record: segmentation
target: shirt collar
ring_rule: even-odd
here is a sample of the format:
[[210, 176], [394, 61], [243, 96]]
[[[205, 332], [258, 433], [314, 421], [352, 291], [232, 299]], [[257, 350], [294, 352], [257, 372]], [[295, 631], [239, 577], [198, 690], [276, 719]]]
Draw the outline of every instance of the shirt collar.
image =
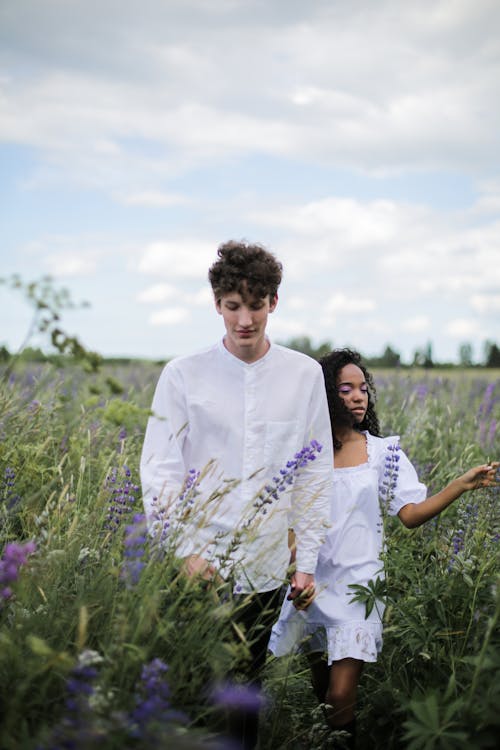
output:
[[257, 367], [272, 357], [272, 353], [274, 350], [273, 344], [266, 335], [266, 339], [270, 346], [266, 353], [260, 358], [254, 362], [248, 363], [233, 355], [226, 347], [222, 338], [218, 343], [218, 348], [222, 355], [235, 364], [245, 368], [252, 368]]

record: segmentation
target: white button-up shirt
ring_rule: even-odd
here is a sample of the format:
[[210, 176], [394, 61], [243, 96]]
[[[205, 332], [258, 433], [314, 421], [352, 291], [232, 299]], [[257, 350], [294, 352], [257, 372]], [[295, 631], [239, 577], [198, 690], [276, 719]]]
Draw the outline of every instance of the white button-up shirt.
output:
[[[141, 457], [141, 478], [145, 509], [150, 529], [157, 530], [159, 517], [175, 540], [180, 557], [196, 553], [211, 561], [224, 576], [230, 569], [238, 591], [264, 591], [279, 587], [285, 578], [289, 559], [287, 529], [294, 527], [297, 549], [297, 571], [314, 573], [319, 548], [327, 532], [333, 467], [333, 453], [330, 422], [321, 366], [310, 357], [273, 343], [261, 359], [249, 364], [232, 355], [221, 343], [199, 353], [174, 359], [165, 366], [156, 388]], [[323, 448], [297, 475], [293, 484], [284, 482], [282, 470], [310, 440], [317, 440]], [[183, 493], [189, 471], [202, 472], [194, 488]], [[285, 488], [273, 497], [272, 488], [280, 483]], [[258, 499], [262, 494], [270, 501], [263, 504]]]

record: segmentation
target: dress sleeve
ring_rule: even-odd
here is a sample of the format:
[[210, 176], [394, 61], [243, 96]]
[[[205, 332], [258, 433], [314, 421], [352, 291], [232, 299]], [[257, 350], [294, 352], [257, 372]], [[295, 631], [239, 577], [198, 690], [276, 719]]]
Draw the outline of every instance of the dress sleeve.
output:
[[187, 473], [182, 452], [182, 447], [188, 428], [188, 419], [181, 374], [176, 368], [167, 364], [159, 378], [152, 404], [152, 414], [148, 419], [140, 463], [140, 469], [144, 508], [150, 532], [158, 533], [157, 527], [159, 523], [165, 524], [171, 510], [183, 487]]
[[427, 486], [420, 482], [415, 468], [399, 445], [399, 438], [397, 437], [384, 439], [384, 451], [381, 461], [379, 474], [380, 478], [379, 486], [381, 499], [390, 515], [397, 515], [402, 507], [410, 503], [418, 504], [427, 498]]

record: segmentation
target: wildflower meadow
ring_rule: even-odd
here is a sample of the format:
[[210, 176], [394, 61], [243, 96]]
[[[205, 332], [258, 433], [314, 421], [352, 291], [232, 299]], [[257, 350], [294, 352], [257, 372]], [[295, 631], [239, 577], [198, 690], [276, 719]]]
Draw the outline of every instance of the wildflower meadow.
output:
[[[0, 385], [0, 743], [4, 750], [50, 750], [76, 748], [225, 748], [222, 717], [241, 708], [260, 710], [262, 750], [329, 748], [330, 740], [310, 685], [307, 666], [300, 655], [268, 660], [262, 694], [238, 682], [238, 668], [247, 656], [247, 633], [235, 630], [230, 575], [211, 585], [185, 579], [173, 550], [162, 541], [171, 519], [158, 514], [159, 534], [148, 534], [143, 513], [138, 467], [146, 421], [160, 365], [139, 362], [87, 372], [77, 365], [25, 364], [12, 368]], [[386, 518], [385, 576], [352, 593], [370, 608], [385, 599], [384, 647], [378, 662], [364, 667], [359, 706], [359, 748], [426, 750], [496, 747], [500, 730], [500, 521], [498, 489], [481, 489], [463, 496], [438, 518], [411, 532], [394, 518]], [[383, 434], [396, 435], [432, 494], [470, 466], [499, 458], [500, 378], [496, 370], [398, 370], [374, 372]], [[288, 490], [303, 461], [314, 460], [314, 441], [284, 467], [280, 477], [270, 478], [255, 502], [256, 515], [272, 506], [274, 493]], [[199, 497], [204, 467], [193, 467], [176, 506], [179, 519], [196, 502], [214, 500]], [[235, 529], [234, 547], [244, 529]], [[392, 459], [388, 462], [388, 487], [391, 481]]]

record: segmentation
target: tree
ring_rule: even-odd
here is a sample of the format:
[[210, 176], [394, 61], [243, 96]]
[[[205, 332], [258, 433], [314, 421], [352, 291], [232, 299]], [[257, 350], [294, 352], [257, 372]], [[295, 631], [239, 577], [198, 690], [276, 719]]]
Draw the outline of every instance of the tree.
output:
[[432, 350], [432, 342], [427, 342], [426, 346], [422, 349], [415, 350], [412, 366], [420, 366], [426, 368], [430, 368], [434, 366]]
[[496, 343], [489, 340], [485, 342], [484, 350], [485, 354], [485, 366], [488, 367], [496, 368], [500, 367], [500, 350]]
[[46, 354], [38, 347], [26, 346], [18, 355], [19, 359], [23, 361], [30, 362], [46, 362], [48, 358]]
[[[18, 274], [14, 274], [8, 279], [0, 278], [0, 285], [5, 285], [22, 293], [33, 309], [33, 316], [24, 340], [15, 354], [11, 356], [1, 378], [6, 382], [15, 364], [26, 350], [28, 357], [33, 358], [35, 350], [27, 346], [37, 332], [46, 335], [49, 339], [53, 348], [61, 355], [68, 356], [74, 360], [83, 362], [84, 366], [92, 371], [98, 370], [102, 359], [98, 353], [88, 350], [83, 346], [77, 337], [68, 335], [60, 326], [61, 312], [67, 309], [74, 309], [76, 306], [71, 299], [69, 292], [64, 288], [55, 289], [51, 276], [45, 276], [37, 281], [25, 283]], [[79, 306], [86, 307], [87, 303], [83, 303]]]
[[389, 345], [387, 345], [382, 355], [378, 357], [364, 358], [368, 366], [373, 367], [377, 367], [392, 368], [401, 366], [401, 355], [397, 352]]
[[473, 363], [473, 349], [471, 343], [465, 342], [459, 345], [459, 364], [464, 367], [471, 367]]
[[318, 359], [330, 352], [333, 348], [330, 342], [326, 341], [316, 347], [312, 344], [311, 339], [307, 336], [300, 337], [295, 337], [282, 344], [291, 349], [302, 352], [313, 358]]

